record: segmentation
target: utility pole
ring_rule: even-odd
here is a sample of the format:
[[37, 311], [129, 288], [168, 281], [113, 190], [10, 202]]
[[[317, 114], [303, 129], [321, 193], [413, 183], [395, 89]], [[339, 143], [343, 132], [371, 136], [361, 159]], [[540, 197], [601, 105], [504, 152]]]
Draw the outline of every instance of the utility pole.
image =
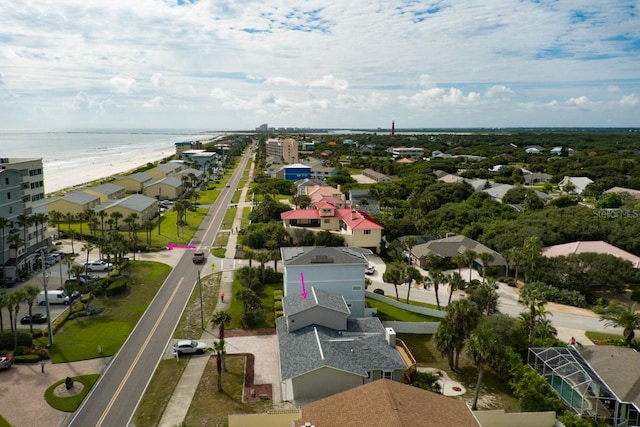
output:
[[53, 335], [52, 326], [49, 303], [47, 285], [46, 269], [45, 258], [45, 254], [44, 249], [41, 249], [41, 254], [43, 274], [43, 287], [45, 295], [45, 300], [47, 320], [48, 330], [48, 347], [50, 348], [53, 344]]
[[161, 203], [160, 205], [161, 197], [161, 188], [159, 183], [158, 185], [158, 235], [161, 235]]
[[203, 301], [202, 286], [200, 276], [200, 270], [198, 270], [198, 279], [199, 291], [200, 301], [201, 321], [201, 327], [203, 331], [205, 329], [204, 322], [203, 305]]

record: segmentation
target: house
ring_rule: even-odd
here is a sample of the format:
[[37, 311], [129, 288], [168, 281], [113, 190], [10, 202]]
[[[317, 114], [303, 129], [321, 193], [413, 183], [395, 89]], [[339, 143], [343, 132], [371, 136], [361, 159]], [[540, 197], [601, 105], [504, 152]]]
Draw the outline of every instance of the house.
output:
[[311, 177], [311, 167], [300, 163], [293, 164], [287, 164], [283, 166], [275, 173], [275, 177], [291, 181], [295, 181]]
[[396, 163], [403, 164], [411, 164], [415, 163], [415, 160], [408, 158], [404, 158], [404, 157], [396, 160]]
[[633, 189], [621, 187], [613, 187], [603, 192], [606, 193], [616, 193], [630, 198], [636, 200], [640, 199], [640, 190]]
[[474, 261], [474, 268], [481, 269], [482, 265], [481, 259], [479, 255], [482, 253], [487, 253], [494, 257], [487, 265], [490, 266], [506, 266], [506, 261], [499, 253], [480, 243], [463, 235], [454, 235], [441, 239], [432, 240], [426, 243], [417, 245], [413, 247], [411, 252], [412, 262], [418, 265], [422, 268], [428, 268], [428, 256], [433, 255], [449, 261], [454, 257], [462, 254], [467, 250], [473, 250], [478, 256]]
[[59, 197], [54, 197], [47, 201], [46, 208], [47, 212], [57, 211], [65, 215], [67, 214], [76, 215], [90, 209], [94, 209], [100, 202], [100, 198], [99, 196], [87, 193], [81, 190], [71, 192], [67, 193], [63, 196]]
[[152, 219], [157, 214], [157, 200], [154, 198], [139, 194], [135, 194], [124, 198], [123, 199], [111, 200], [97, 207], [95, 211], [103, 211], [110, 215], [114, 212], [118, 212], [122, 215], [122, 219], [126, 218], [131, 214], [137, 214], [136, 225], [142, 225], [144, 221]]
[[328, 167], [319, 165], [317, 166], [311, 166], [311, 178], [314, 178], [323, 180], [331, 176], [337, 175], [338, 169], [334, 167]]
[[425, 154], [425, 149], [418, 147], [392, 147], [386, 151], [390, 152], [393, 158], [409, 158], [415, 160], [422, 159]]
[[365, 267], [369, 264], [364, 254], [371, 253], [357, 248], [343, 247], [284, 247], [280, 249], [283, 268], [284, 296], [301, 295], [303, 278], [306, 286], [337, 294], [344, 298], [352, 316], [361, 317], [365, 315]]
[[531, 185], [537, 183], [546, 183], [550, 181], [552, 177], [551, 175], [544, 173], [539, 173], [535, 172], [537, 173], [533, 173], [525, 174], [523, 177], [525, 186], [526, 185]]
[[542, 248], [541, 253], [546, 257], [566, 256], [571, 254], [590, 253], [609, 254], [630, 262], [634, 268], [640, 268], [640, 257], [634, 255], [608, 243], [603, 241], [578, 241], [574, 242], [556, 245]]
[[144, 187], [143, 192], [144, 196], [155, 197], [159, 200], [168, 199], [173, 200], [179, 197], [183, 190], [183, 183], [180, 178], [173, 176], [170, 176], [147, 183]]
[[351, 318], [345, 300], [339, 295], [319, 290], [312, 286], [306, 299], [298, 293], [282, 298], [284, 315], [276, 318], [276, 326], [280, 359], [282, 401], [319, 399], [383, 378], [401, 382], [415, 367], [415, 360], [403, 342], [397, 339], [393, 328], [385, 328], [377, 317]]
[[304, 210], [300, 209], [288, 211], [281, 214], [285, 230], [289, 236], [290, 244], [297, 244], [296, 237], [297, 230], [306, 230], [317, 233], [325, 230], [343, 237], [347, 246], [366, 248], [377, 251], [380, 245], [383, 227], [372, 219], [370, 215], [363, 211], [352, 208], [340, 208], [325, 201], [321, 201]]
[[308, 179], [303, 179], [295, 182], [296, 191], [296, 195], [308, 195], [307, 187], [313, 187], [317, 186], [322, 187], [329, 187], [329, 185], [324, 181], [320, 179], [314, 178], [306, 178]]
[[530, 348], [527, 362], [539, 375], [543, 376], [558, 395], [569, 408], [582, 417], [604, 420], [611, 426], [640, 426], [640, 378], [637, 374], [640, 370], [640, 353], [630, 348], [604, 345], [590, 346], [570, 346], [564, 347]]
[[109, 200], [118, 199], [125, 197], [126, 193], [126, 189], [122, 186], [110, 183], [107, 183], [92, 187], [81, 188], [83, 192], [97, 196], [100, 198], [100, 203], [104, 203]]
[[[195, 186], [203, 180], [204, 172], [200, 170], [192, 168], [188, 168], [175, 173], [173, 176], [182, 180], [182, 177], [185, 176], [189, 177], [189, 183]], [[192, 181], [193, 178], [193, 183]]]
[[433, 420], [433, 424], [442, 427], [480, 427], [479, 422], [464, 401], [442, 395], [390, 380], [380, 379], [301, 406], [300, 419], [295, 421], [294, 427], [313, 425], [317, 427], [334, 426], [358, 426], [365, 425], [369, 427], [402, 427], [428, 425], [425, 420]]
[[545, 152], [546, 152], [545, 148], [539, 145], [533, 145], [525, 147], [525, 152], [528, 154], [541, 154]]
[[[490, 195], [489, 196], [493, 199], [497, 201], [501, 202], [507, 192], [516, 186], [509, 184], [490, 184], [490, 187], [480, 190]], [[549, 201], [553, 199], [553, 197], [546, 193], [534, 190], [534, 192], [537, 196], [543, 200]]]
[[119, 177], [114, 180], [113, 184], [121, 186], [125, 188], [127, 193], [142, 193], [145, 185], [153, 180], [153, 176], [149, 174], [143, 172], [139, 172], [133, 174]]
[[351, 189], [348, 195], [349, 201], [349, 205], [352, 207], [357, 208], [368, 213], [380, 212], [378, 201], [375, 197], [371, 196], [368, 189]]
[[363, 175], [377, 182], [387, 183], [392, 182], [391, 178], [384, 174], [377, 172], [376, 171], [372, 169], [367, 168], [362, 171], [362, 175]]
[[587, 177], [572, 177], [566, 176], [558, 183], [558, 187], [562, 189], [568, 193], [575, 194], [581, 194], [589, 184], [593, 183], [593, 180]]
[[325, 185], [314, 185], [312, 186], [308, 185], [304, 187], [305, 194], [310, 197], [311, 203], [318, 203], [324, 201], [334, 202], [338, 203], [336, 207], [342, 208], [346, 208], [346, 203], [344, 194], [339, 190], [333, 187]]
[[161, 179], [167, 177], [176, 173], [184, 167], [183, 165], [178, 163], [172, 162], [160, 164], [159, 165], [144, 172], [149, 175], [156, 180]]

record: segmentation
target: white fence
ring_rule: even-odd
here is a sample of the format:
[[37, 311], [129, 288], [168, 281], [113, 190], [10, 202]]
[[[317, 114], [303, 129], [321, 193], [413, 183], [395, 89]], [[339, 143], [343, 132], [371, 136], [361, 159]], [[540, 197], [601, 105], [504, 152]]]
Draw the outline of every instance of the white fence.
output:
[[446, 313], [447, 312], [439, 311], [435, 309], [403, 303], [393, 299], [388, 298], [382, 295], [380, 295], [368, 290], [365, 291], [365, 297], [373, 299], [391, 305], [391, 306], [416, 313], [434, 317], [444, 318]]
[[416, 334], [434, 334], [438, 328], [441, 322], [414, 322], [392, 321], [385, 321], [381, 323], [386, 327], [390, 327], [393, 328], [395, 332], [399, 333]]

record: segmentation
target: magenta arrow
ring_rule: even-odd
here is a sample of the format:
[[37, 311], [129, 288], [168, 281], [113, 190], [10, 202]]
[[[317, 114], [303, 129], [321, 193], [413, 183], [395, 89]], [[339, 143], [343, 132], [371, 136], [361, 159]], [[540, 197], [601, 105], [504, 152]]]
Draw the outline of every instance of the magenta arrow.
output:
[[305, 299], [307, 298], [307, 293], [304, 280], [304, 275], [302, 271], [300, 274], [302, 290], [301, 295], [302, 296], [304, 300]]
[[178, 249], [195, 249], [196, 247], [197, 246], [189, 245], [176, 245], [172, 243], [170, 243], [165, 247], [169, 250]]

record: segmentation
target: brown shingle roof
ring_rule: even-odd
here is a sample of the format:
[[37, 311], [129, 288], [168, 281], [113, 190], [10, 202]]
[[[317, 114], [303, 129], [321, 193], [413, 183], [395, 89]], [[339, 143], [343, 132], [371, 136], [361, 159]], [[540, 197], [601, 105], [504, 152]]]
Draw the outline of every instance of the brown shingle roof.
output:
[[479, 427], [480, 425], [466, 404], [461, 400], [444, 396], [391, 380], [381, 379], [366, 384], [302, 406], [301, 411], [302, 419], [295, 421], [295, 427], [302, 427], [308, 422], [317, 427], [353, 426], [382, 427], [401, 427], [430, 425], [427, 420], [432, 420], [434, 425], [442, 427]]

